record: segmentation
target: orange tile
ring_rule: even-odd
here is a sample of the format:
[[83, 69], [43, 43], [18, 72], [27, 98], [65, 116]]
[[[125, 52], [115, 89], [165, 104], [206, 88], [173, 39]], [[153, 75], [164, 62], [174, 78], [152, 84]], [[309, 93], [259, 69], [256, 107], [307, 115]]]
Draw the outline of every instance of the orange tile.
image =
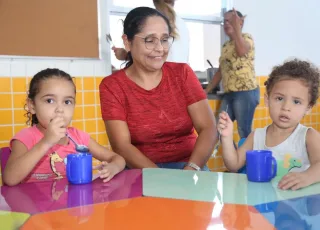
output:
[[91, 119], [96, 118], [95, 111], [95, 106], [88, 106], [84, 107], [84, 118], [87, 119]]
[[13, 123], [12, 116], [12, 111], [10, 110], [0, 110], [0, 125], [11, 125]]
[[0, 92], [11, 92], [11, 78], [3, 77], [1, 77], [0, 80], [1, 84], [0, 82]]
[[255, 120], [254, 119], [253, 124], [254, 129], [259, 128], [261, 128], [261, 120]]
[[[6, 142], [0, 142], [0, 148], [7, 147], [9, 146], [9, 141], [4, 141]], [[1, 177], [0, 175], [0, 179], [1, 181]], [[1, 171], [0, 173], [1, 175]], [[1, 186], [1, 182], [0, 184]], [[0, 168], [1, 168], [1, 167], [0, 166]]]
[[96, 104], [95, 101], [95, 93], [93, 92], [84, 92], [84, 105], [91, 105]]
[[21, 92], [26, 93], [27, 91], [27, 87], [26, 78], [24, 77], [20, 78], [20, 77], [18, 78], [12, 78], [13, 82], [13, 92], [19, 92], [19, 93]]
[[78, 120], [83, 119], [83, 107], [81, 106], [76, 106], [75, 109], [73, 118], [74, 120]]
[[83, 104], [83, 100], [82, 95], [83, 97], [83, 92], [77, 92], [76, 97], [76, 105], [82, 105]]
[[84, 77], [83, 80], [83, 90], [95, 90], [95, 79], [92, 77]]
[[0, 141], [10, 141], [13, 136], [13, 130], [12, 126], [1, 126], [0, 129], [1, 136], [1, 140]]
[[18, 108], [23, 109], [26, 103], [27, 95], [25, 94], [13, 94], [13, 100], [14, 108]]
[[100, 96], [99, 91], [97, 91], [95, 92], [96, 104], [100, 104]]
[[[244, 205], [224, 204], [220, 206], [212, 202], [204, 202], [185, 200], [145, 197], [138, 197], [140, 198], [130, 199], [81, 207], [39, 214], [30, 217], [21, 229], [26, 230], [30, 229], [34, 230], [41, 229], [116, 229], [151, 229], [155, 230], [198, 229], [200, 230], [205, 229], [262, 229], [267, 230], [275, 228], [253, 207], [249, 207]], [[218, 212], [216, 216], [212, 214]]]
[[102, 119], [98, 119], [97, 122], [97, 132], [106, 132], [105, 125], [104, 121]]
[[26, 111], [21, 109], [22, 110], [14, 110], [14, 124], [25, 124], [28, 119], [29, 118], [25, 117]]
[[11, 109], [12, 107], [12, 99], [11, 94], [1, 94], [0, 107], [2, 109]]
[[[97, 124], [96, 120], [86, 120], [85, 123], [85, 131], [88, 133], [96, 133], [97, 129], [96, 128], [96, 122]], [[96, 137], [95, 138], [96, 140]]]
[[97, 104], [96, 109], [97, 118], [102, 118], [101, 109], [100, 105], [98, 105]]
[[84, 129], [84, 121], [72, 121], [71, 126], [83, 131]]
[[98, 134], [98, 138], [97, 141], [99, 144], [104, 146], [109, 145], [109, 141], [107, 135], [108, 134]]
[[14, 130], [14, 136], [16, 134], [23, 129], [28, 127], [26, 124], [24, 125], [15, 125]]
[[99, 90], [99, 86], [101, 82], [104, 78], [105, 77], [97, 77], [95, 78], [96, 82], [96, 89]]
[[84, 78], [80, 77], [75, 77], [74, 80], [74, 82], [76, 86], [76, 90], [79, 91], [83, 90], [83, 86], [82, 79]]

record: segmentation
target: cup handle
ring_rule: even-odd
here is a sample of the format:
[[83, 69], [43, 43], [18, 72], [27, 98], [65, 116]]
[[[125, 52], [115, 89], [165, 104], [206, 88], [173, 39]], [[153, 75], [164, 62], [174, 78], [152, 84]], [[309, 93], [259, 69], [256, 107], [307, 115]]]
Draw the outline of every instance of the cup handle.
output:
[[271, 157], [272, 161], [272, 177], [270, 178], [274, 178], [277, 174], [277, 162], [275, 158], [273, 157]]

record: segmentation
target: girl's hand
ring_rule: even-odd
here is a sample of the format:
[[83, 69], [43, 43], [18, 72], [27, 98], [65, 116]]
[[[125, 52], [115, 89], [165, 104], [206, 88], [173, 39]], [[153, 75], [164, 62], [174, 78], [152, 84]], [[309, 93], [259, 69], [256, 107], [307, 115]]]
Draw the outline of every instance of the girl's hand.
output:
[[219, 114], [218, 126], [217, 127], [219, 132], [221, 136], [225, 137], [232, 136], [233, 134], [233, 123], [230, 118], [228, 114], [224, 111]]
[[103, 180], [103, 182], [107, 182], [111, 180], [114, 176], [120, 172], [119, 168], [118, 167], [115, 163], [109, 163], [105, 161], [104, 160], [101, 164], [93, 168], [99, 170], [101, 180], [102, 178]]
[[54, 117], [50, 122], [46, 130], [44, 135], [44, 139], [43, 139], [45, 143], [51, 145], [51, 146], [54, 145], [60, 141], [60, 139], [64, 138], [66, 135], [66, 127], [64, 127], [65, 123], [63, 118], [61, 117]]
[[311, 185], [309, 178], [305, 172], [291, 172], [284, 176], [283, 176], [278, 185], [278, 188], [285, 190], [291, 189], [292, 190], [297, 190], [304, 187]]

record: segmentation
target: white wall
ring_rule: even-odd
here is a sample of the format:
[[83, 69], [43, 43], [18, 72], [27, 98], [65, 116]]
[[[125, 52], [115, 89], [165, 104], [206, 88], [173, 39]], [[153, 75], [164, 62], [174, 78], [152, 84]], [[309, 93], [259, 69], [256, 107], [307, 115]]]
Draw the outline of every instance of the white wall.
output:
[[310, 61], [319, 66], [320, 66], [320, 4], [320, 0], [233, 0], [235, 8], [247, 16], [245, 22], [244, 31], [252, 34], [255, 41], [256, 49], [256, 70], [257, 76], [268, 75], [274, 65], [280, 64], [286, 59], [294, 57], [305, 59]]
[[90, 76], [90, 77], [97, 76], [102, 77], [111, 74], [110, 55], [110, 47], [105, 38], [106, 33], [108, 33], [109, 29], [109, 25], [108, 20], [109, 16], [107, 12], [108, 6], [109, 1], [103, 0], [98, 0], [99, 8], [99, 37], [100, 55], [100, 59], [85, 59], [55, 58], [45, 57], [47, 58], [37, 57], [30, 57], [30, 58], [11, 56], [0, 56], [0, 77], [23, 77], [28, 76], [29, 78], [41, 70], [47, 68], [58, 68], [64, 70], [72, 76], [79, 76], [83, 77]]

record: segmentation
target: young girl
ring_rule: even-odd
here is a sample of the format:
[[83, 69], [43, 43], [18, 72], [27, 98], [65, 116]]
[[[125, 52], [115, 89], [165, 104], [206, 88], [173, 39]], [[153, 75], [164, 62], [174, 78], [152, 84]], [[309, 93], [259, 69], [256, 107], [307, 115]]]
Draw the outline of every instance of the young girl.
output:
[[11, 186], [23, 182], [58, 179], [64, 177], [66, 173], [64, 160], [68, 154], [75, 153], [75, 146], [69, 139], [66, 134], [70, 135], [77, 143], [88, 146], [90, 152], [94, 157], [103, 162], [97, 168], [101, 174], [100, 177], [106, 182], [113, 178], [116, 174], [123, 170], [125, 166], [125, 162], [123, 158], [115, 153], [104, 148], [95, 141], [86, 133], [72, 127], [68, 127], [73, 117], [75, 106], [76, 90], [75, 85], [70, 75], [58, 69], [46, 69], [36, 74], [31, 81], [28, 93], [27, 104], [28, 110], [27, 115], [29, 119], [27, 123], [33, 125], [18, 132], [10, 142], [11, 154], [6, 165], [3, 177], [4, 183]]
[[273, 155], [277, 159], [278, 171], [278, 175], [281, 179], [277, 187], [285, 190], [290, 189], [294, 190], [299, 189], [320, 181], [320, 136], [318, 132], [313, 129], [300, 124], [301, 119], [309, 112], [316, 103], [319, 92], [319, 79], [320, 75], [319, 70], [307, 62], [294, 59], [274, 68], [265, 84], [266, 86], [265, 102], [269, 109], [270, 116], [272, 120], [272, 124], [264, 128], [257, 129], [249, 135], [244, 144], [237, 151], [234, 147], [232, 138], [233, 134], [233, 124], [226, 112], [222, 112], [219, 116], [218, 129], [220, 130], [223, 149], [223, 157], [226, 167], [231, 171], [236, 172], [245, 165], [246, 151], [254, 149], [259, 150], [267, 149], [272, 151]]

